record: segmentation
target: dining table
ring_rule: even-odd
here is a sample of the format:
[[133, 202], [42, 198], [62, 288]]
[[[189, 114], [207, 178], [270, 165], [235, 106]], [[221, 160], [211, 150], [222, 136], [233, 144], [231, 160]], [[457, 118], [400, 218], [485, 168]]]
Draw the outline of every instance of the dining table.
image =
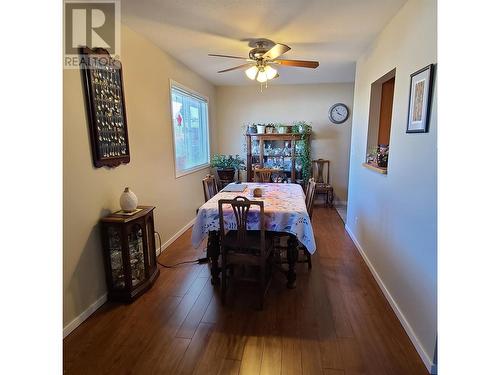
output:
[[[249, 183], [241, 183], [243, 191], [228, 191], [224, 188], [200, 207], [193, 226], [191, 239], [194, 247], [198, 248], [208, 236], [207, 247], [207, 257], [210, 262], [212, 284], [218, 284], [220, 271], [219, 260], [220, 254], [219, 231], [219, 221], [218, 200], [223, 199], [233, 199], [239, 195], [251, 200], [264, 202], [264, 226], [266, 231], [275, 234], [286, 234], [288, 238], [286, 249], [288, 269], [286, 271], [288, 288], [294, 288], [296, 283], [295, 265], [298, 258], [298, 247], [299, 243], [311, 254], [315, 253], [316, 247], [312, 224], [306, 208], [304, 192], [301, 185], [292, 183]], [[223, 209], [225, 230], [236, 230], [236, 219], [230, 205]], [[254, 206], [249, 212], [249, 217], [247, 225], [247, 230], [257, 230], [261, 228], [258, 218], [258, 207]], [[255, 188], [260, 188], [263, 196], [254, 196]]]

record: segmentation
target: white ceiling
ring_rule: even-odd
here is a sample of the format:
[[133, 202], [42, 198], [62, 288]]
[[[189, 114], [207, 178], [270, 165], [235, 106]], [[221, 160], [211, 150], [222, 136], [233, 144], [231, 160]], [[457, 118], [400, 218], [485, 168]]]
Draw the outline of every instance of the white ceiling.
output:
[[278, 66], [280, 77], [271, 84], [325, 83], [330, 82], [354, 82], [355, 62], [385, 25], [407, 0], [191, 0], [122, 0], [122, 19], [129, 27], [145, 36], [155, 44], [215, 85], [235, 85], [256, 84], [245, 77], [243, 69], [220, 74], [216, 71], [242, 64], [242, 60], [208, 57], [208, 53], [226, 54], [247, 57], [250, 49], [248, 38], [266, 38], [289, 45], [292, 49], [282, 58], [321, 61], [318, 69], [312, 69]]

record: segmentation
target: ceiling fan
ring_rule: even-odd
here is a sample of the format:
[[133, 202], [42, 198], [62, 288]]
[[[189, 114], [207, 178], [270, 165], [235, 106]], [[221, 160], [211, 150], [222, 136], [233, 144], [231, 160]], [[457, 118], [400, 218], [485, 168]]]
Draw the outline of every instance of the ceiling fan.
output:
[[269, 80], [279, 77], [278, 71], [272, 65], [276, 64], [281, 65], [297, 67], [316, 68], [320, 65], [318, 61], [294, 60], [278, 59], [292, 48], [284, 44], [276, 43], [267, 39], [258, 39], [249, 41], [250, 50], [248, 58], [228, 55], [216, 54], [207, 54], [210, 56], [246, 60], [247, 63], [219, 71], [217, 73], [222, 73], [240, 69], [246, 69], [245, 73], [248, 78], [252, 80], [256, 80], [261, 83], [265, 83]]

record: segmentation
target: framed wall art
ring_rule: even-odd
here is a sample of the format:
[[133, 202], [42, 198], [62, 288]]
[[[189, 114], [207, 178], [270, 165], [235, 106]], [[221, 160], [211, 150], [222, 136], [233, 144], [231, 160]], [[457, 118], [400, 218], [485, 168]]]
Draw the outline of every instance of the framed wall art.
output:
[[86, 47], [79, 47], [80, 65], [84, 89], [92, 152], [93, 163], [95, 167], [113, 167], [130, 162], [130, 154], [123, 87], [122, 64], [117, 60], [112, 58], [106, 49], [100, 48], [90, 49]]
[[406, 133], [424, 133], [428, 132], [432, 97], [434, 73], [434, 64], [430, 64], [414, 73], [410, 76], [410, 83], [409, 106]]

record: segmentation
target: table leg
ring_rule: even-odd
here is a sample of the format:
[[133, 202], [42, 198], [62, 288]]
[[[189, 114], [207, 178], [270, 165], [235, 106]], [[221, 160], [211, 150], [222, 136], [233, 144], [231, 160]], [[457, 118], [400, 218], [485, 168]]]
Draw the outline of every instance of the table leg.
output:
[[220, 269], [219, 264], [220, 246], [219, 241], [219, 231], [209, 231], [207, 246], [207, 256], [210, 260], [211, 274], [211, 281], [212, 285], [219, 285], [220, 281], [219, 276]]
[[296, 287], [296, 278], [295, 265], [298, 258], [298, 242], [295, 236], [291, 235], [289, 238], [288, 243], [287, 255], [288, 267], [287, 277], [288, 281], [287, 286], [288, 288], [292, 289]]

